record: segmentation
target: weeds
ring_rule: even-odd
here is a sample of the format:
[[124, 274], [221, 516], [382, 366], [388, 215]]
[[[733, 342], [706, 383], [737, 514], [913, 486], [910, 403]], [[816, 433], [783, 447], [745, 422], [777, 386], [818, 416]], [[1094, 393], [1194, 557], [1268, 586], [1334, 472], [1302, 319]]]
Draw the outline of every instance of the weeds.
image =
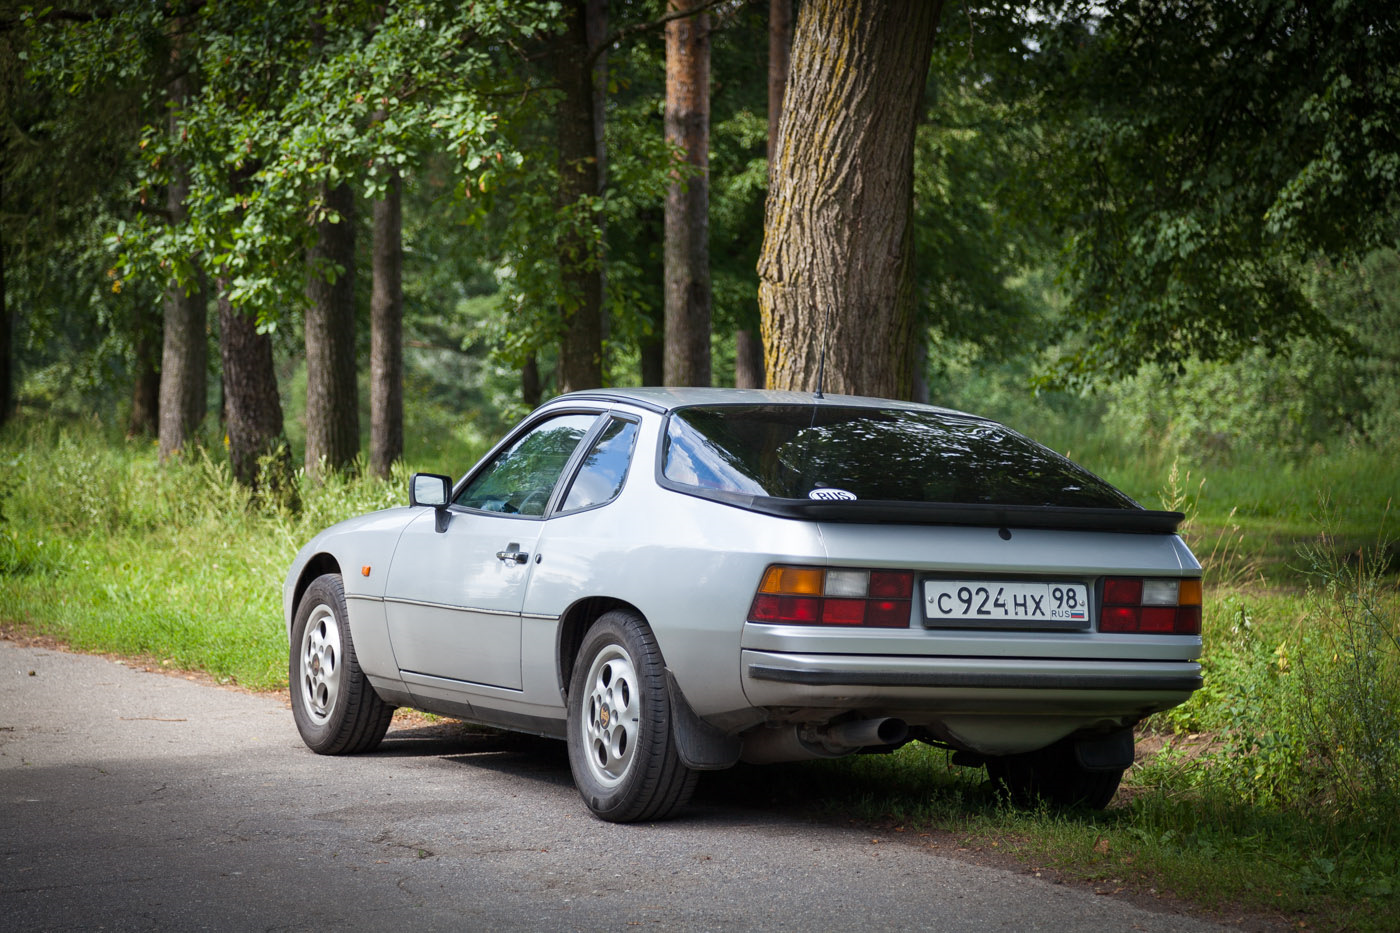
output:
[[1325, 527], [1318, 541], [1301, 550], [1314, 579], [1305, 598], [1307, 627], [1301, 632], [1298, 668], [1301, 684], [1300, 731], [1337, 807], [1360, 815], [1392, 817], [1400, 805], [1400, 623], [1400, 591], [1383, 581], [1375, 551], [1359, 550], [1352, 560], [1342, 559]]

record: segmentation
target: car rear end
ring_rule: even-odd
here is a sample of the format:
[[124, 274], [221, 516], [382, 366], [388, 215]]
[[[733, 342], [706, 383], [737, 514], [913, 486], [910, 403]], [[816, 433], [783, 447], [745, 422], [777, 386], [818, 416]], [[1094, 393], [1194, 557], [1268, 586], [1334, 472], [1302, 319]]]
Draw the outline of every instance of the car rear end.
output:
[[663, 452], [662, 486], [783, 519], [813, 521], [821, 536], [823, 559], [768, 565], [754, 591], [741, 638], [741, 680], [748, 702], [766, 712], [767, 724], [746, 736], [747, 759], [776, 760], [898, 741], [906, 734], [951, 746], [978, 759], [1027, 754], [1077, 735], [1092, 759], [1094, 736], [1118, 737], [1104, 760], [1121, 770], [1121, 737], [1143, 717], [1181, 703], [1200, 685], [1201, 568], [1174, 530], [1181, 515], [1146, 510], [1099, 478], [1000, 424], [955, 412], [876, 400], [831, 398], [804, 405], [696, 405], [671, 412]]

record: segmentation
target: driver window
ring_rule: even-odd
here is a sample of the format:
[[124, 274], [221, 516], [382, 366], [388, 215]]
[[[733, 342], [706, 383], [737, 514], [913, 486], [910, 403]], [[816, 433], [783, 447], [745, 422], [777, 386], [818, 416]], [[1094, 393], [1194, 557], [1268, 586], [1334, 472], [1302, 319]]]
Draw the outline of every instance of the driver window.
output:
[[454, 500], [456, 504], [470, 509], [526, 516], [542, 516], [551, 493], [575, 448], [596, 421], [597, 414], [568, 414], [549, 419], [530, 430], [479, 472]]

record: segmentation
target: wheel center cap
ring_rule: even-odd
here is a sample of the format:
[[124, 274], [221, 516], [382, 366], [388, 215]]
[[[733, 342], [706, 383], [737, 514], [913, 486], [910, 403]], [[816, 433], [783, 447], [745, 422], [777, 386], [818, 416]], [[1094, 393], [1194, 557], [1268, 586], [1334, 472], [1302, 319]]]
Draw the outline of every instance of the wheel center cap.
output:
[[600, 717], [601, 722], [604, 726], [608, 725], [610, 718], [610, 710], [605, 706], [601, 708]]

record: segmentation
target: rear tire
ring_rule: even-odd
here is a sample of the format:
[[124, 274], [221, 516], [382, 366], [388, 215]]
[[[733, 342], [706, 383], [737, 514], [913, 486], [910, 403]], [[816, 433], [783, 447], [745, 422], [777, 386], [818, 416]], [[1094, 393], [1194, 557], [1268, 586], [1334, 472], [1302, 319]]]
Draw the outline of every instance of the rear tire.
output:
[[592, 814], [611, 823], [668, 819], [690, 800], [698, 775], [681, 762], [674, 742], [663, 658], [652, 634], [641, 618], [628, 611], [614, 610], [599, 617], [587, 633], [577, 655], [570, 682], [567, 721], [568, 754], [575, 784]]
[[1033, 807], [1041, 800], [1055, 807], [1086, 807], [1097, 810], [1103, 810], [1112, 800], [1125, 769], [1103, 770], [1088, 770], [1078, 763], [1072, 741], [1062, 741], [1045, 748], [1032, 752], [989, 759], [986, 764], [989, 776], [999, 791], [1018, 807]]
[[349, 624], [342, 580], [338, 574], [326, 574], [315, 579], [306, 590], [297, 609], [291, 632], [289, 666], [289, 686], [294, 719], [305, 744], [317, 753], [332, 755], [368, 752], [378, 746], [388, 728], [395, 707], [386, 704], [375, 692], [358, 665]]

